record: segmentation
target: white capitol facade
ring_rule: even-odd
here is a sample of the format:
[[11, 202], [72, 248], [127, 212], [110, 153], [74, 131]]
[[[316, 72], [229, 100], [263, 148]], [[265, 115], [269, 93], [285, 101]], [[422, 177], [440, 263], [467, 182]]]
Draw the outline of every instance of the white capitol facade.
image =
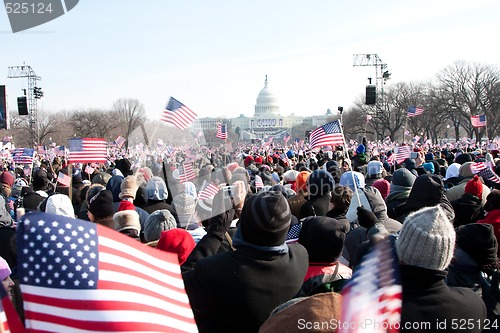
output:
[[208, 117], [196, 119], [193, 123], [192, 128], [193, 132], [197, 133], [201, 130], [212, 130], [216, 129], [218, 123], [230, 123], [229, 130], [234, 132], [239, 126], [240, 132], [240, 139], [245, 140], [274, 136], [277, 138], [281, 137], [294, 126], [302, 124], [310, 125], [312, 127], [317, 127], [327, 123], [328, 119], [334, 115], [329, 110], [323, 115], [307, 117], [297, 116], [293, 114], [287, 116], [281, 115], [278, 100], [268, 87], [268, 80], [266, 76], [264, 87], [259, 93], [256, 101], [254, 117], [247, 117], [242, 114], [238, 117], [229, 119]]

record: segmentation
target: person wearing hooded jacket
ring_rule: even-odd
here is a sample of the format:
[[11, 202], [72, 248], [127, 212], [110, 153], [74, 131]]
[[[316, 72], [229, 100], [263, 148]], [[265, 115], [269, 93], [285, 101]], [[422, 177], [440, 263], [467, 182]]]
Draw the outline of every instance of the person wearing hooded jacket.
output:
[[430, 207], [438, 205], [444, 210], [449, 220], [453, 221], [455, 214], [452, 206], [446, 195], [444, 188], [444, 184], [441, 176], [432, 174], [425, 174], [416, 178], [407, 201], [402, 205], [396, 208], [394, 212], [396, 220], [403, 222], [407, 215], [424, 207]]
[[310, 216], [326, 216], [329, 209], [330, 199], [331, 192], [335, 186], [333, 178], [331, 174], [321, 169], [317, 169], [310, 174], [307, 181], [307, 201], [302, 206], [300, 210], [300, 219]]
[[[465, 192], [465, 187], [468, 181], [472, 179], [474, 175], [472, 172], [470, 166], [474, 163], [469, 161], [462, 164], [459, 170], [459, 174], [460, 182], [456, 185], [452, 187], [446, 192], [446, 196], [449, 201], [454, 201], [459, 199]], [[490, 192], [490, 190], [487, 186], [483, 184], [482, 199], [481, 203], [483, 206], [486, 202], [486, 198]]]
[[395, 219], [396, 215], [395, 212], [396, 208], [404, 204], [407, 200], [410, 194], [410, 192], [416, 178], [417, 177], [406, 168], [400, 168], [395, 171], [392, 177], [390, 185], [390, 189], [389, 194], [385, 200], [387, 206], [388, 216]]
[[[380, 224], [384, 226], [387, 231], [391, 234], [397, 233], [401, 228], [401, 223], [391, 218], [387, 214], [387, 207], [380, 193], [375, 187], [368, 186], [361, 190], [368, 201], [370, 207], [365, 207], [373, 212]], [[365, 227], [359, 226], [348, 233], [346, 237], [345, 244], [350, 260], [354, 259], [358, 248], [361, 244], [367, 240], [367, 230]]]

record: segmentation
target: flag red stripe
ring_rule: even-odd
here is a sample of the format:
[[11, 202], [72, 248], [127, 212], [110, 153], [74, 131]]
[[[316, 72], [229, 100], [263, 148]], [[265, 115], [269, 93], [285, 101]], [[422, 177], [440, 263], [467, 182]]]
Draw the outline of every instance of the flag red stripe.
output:
[[[57, 304], [56, 307], [72, 310], [80, 310], [93, 311], [97, 310], [116, 311], [137, 311], [150, 313], [154, 313], [170, 317], [188, 323], [192, 323], [192, 318], [187, 318], [169, 310], [168, 308], [162, 309], [154, 306], [142, 304], [140, 304], [140, 308], [137, 303], [120, 301], [106, 300], [101, 300], [97, 301], [93, 300], [72, 300], [35, 295], [26, 293], [28, 294], [23, 294], [23, 300], [26, 302], [52, 306], [53, 304]], [[38, 312], [32, 311], [30, 313], [36, 313]]]
[[[109, 322], [82, 320], [76, 320], [54, 315], [40, 313], [27, 311], [25, 316], [31, 320], [53, 323], [78, 329], [89, 331], [113, 332], [117, 331], [126, 332], [144, 331], [173, 332], [186, 332], [183, 330], [179, 330], [165, 322], [164, 325], [160, 325], [156, 324], [135, 322], [134, 321], [126, 322], [121, 321], [117, 322], [113, 321]], [[29, 332], [41, 332], [43, 331], [31, 330]]]
[[[167, 275], [173, 278], [178, 278], [178, 274], [161, 268], [154, 265], [149, 262], [142, 259], [116, 249], [99, 244], [99, 251], [108, 253], [132, 261], [136, 262], [149, 268], [153, 270], [158, 271], [163, 274]], [[150, 277], [150, 276], [126, 267], [120, 267], [118, 263], [114, 264], [107, 263], [100, 261], [99, 264], [99, 269], [103, 268], [104, 269], [125, 272], [129, 272], [134, 275], [138, 276], [142, 276], [154, 282], [155, 280]], [[178, 291], [182, 293], [183, 289], [180, 289]], [[143, 244], [140, 245], [143, 246]]]

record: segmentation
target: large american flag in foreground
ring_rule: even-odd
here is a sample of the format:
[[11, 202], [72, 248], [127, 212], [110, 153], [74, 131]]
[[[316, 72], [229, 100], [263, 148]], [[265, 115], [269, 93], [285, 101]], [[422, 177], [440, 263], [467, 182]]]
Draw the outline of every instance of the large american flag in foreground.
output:
[[173, 124], [175, 126], [181, 129], [186, 129], [192, 122], [197, 115], [197, 114], [182, 103], [170, 96], [170, 99], [160, 119], [161, 121]]
[[339, 120], [323, 125], [317, 128], [311, 132], [310, 137], [310, 148], [313, 149], [317, 147], [326, 146], [336, 146], [344, 144], [343, 136], [341, 126]]
[[339, 333], [356, 333], [360, 332], [395, 333], [399, 332], [402, 303], [402, 288], [399, 273], [399, 263], [395, 260], [396, 256], [393, 241], [393, 236], [377, 243], [370, 253], [365, 256], [360, 266], [354, 273], [353, 277], [342, 290], [343, 299], [341, 319], [342, 323], [350, 323], [349, 327], [340, 326]]
[[23, 295], [27, 329], [35, 332], [196, 332], [197, 329], [180, 273], [180, 269], [176, 255], [161, 252], [143, 245], [135, 240], [103, 226], [84, 221], [46, 213], [26, 214], [18, 227], [17, 237], [19, 274], [21, 288]]
[[107, 160], [107, 141], [102, 138], [73, 138], [69, 140], [69, 150], [68, 161], [71, 163], [84, 163], [88, 162], [105, 163]]

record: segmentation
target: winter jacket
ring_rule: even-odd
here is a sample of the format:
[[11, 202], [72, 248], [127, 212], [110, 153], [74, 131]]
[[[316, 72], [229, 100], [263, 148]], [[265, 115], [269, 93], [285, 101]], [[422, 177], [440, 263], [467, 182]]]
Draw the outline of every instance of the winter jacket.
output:
[[[236, 250], [217, 254], [222, 242], [222, 238], [211, 232], [210, 227], [207, 235], [199, 242], [182, 267], [184, 283], [197, 324], [200, 332], [258, 332], [260, 326], [267, 320], [273, 309], [292, 298], [299, 291], [308, 267], [308, 257], [306, 249], [301, 244], [289, 244], [287, 253], [279, 254], [275, 252], [263, 251], [247, 246], [237, 247]], [[233, 209], [219, 216], [232, 219]]]
[[[477, 223], [484, 223], [491, 224], [493, 227], [495, 236], [497, 240], [497, 242], [500, 242], [500, 209], [496, 209], [487, 213], [486, 217], [483, 219], [478, 221]], [[497, 256], [500, 256], [500, 246], [497, 251]]]
[[445, 194], [443, 181], [441, 176], [432, 174], [425, 174], [416, 178], [407, 201], [402, 205], [395, 209], [395, 218], [402, 223], [409, 214], [425, 207], [430, 207], [438, 205], [444, 210], [449, 220], [452, 222], [455, 216], [453, 208], [447, 198]]
[[[446, 196], [449, 201], [454, 201], [459, 199], [465, 192], [465, 186], [469, 180], [473, 179], [473, 174], [471, 170], [470, 171], [470, 166], [473, 162], [466, 162], [460, 167], [459, 172], [459, 177], [461, 178], [460, 182], [456, 185], [452, 187], [446, 192]], [[483, 183], [482, 202], [481, 202], [483, 206], [486, 202], [486, 196], [490, 193], [490, 189], [485, 185]]]
[[[481, 332], [481, 327], [478, 323], [484, 324], [486, 317], [486, 308], [481, 298], [468, 288], [450, 287], [445, 284], [446, 272], [426, 269], [414, 266], [400, 265], [402, 284], [402, 293], [401, 332]], [[419, 330], [408, 328], [414, 325], [421, 325]], [[459, 326], [463, 322], [471, 322], [475, 324]], [[422, 325], [429, 325], [425, 330]]]
[[301, 191], [300, 191], [295, 195], [294, 195], [287, 199], [288, 202], [291, 210], [292, 214], [298, 218], [300, 217], [300, 211], [302, 207], [307, 200], [306, 201], [306, 196], [307, 194]]
[[454, 226], [456, 227], [467, 224], [477, 222], [482, 207], [481, 203], [481, 199], [473, 195], [468, 193], [464, 193], [460, 198], [451, 202], [453, 208], [455, 213], [455, 218], [453, 222]]
[[[393, 234], [398, 232], [401, 228], [402, 224], [396, 220], [388, 217], [386, 205], [380, 193], [376, 188], [369, 186], [362, 190], [369, 204], [369, 207], [375, 215], [380, 223], [385, 227], [389, 233]], [[355, 254], [360, 244], [367, 240], [367, 232], [366, 228], [360, 226], [352, 230], [346, 235], [345, 246], [349, 254], [349, 258], [355, 258]]]

